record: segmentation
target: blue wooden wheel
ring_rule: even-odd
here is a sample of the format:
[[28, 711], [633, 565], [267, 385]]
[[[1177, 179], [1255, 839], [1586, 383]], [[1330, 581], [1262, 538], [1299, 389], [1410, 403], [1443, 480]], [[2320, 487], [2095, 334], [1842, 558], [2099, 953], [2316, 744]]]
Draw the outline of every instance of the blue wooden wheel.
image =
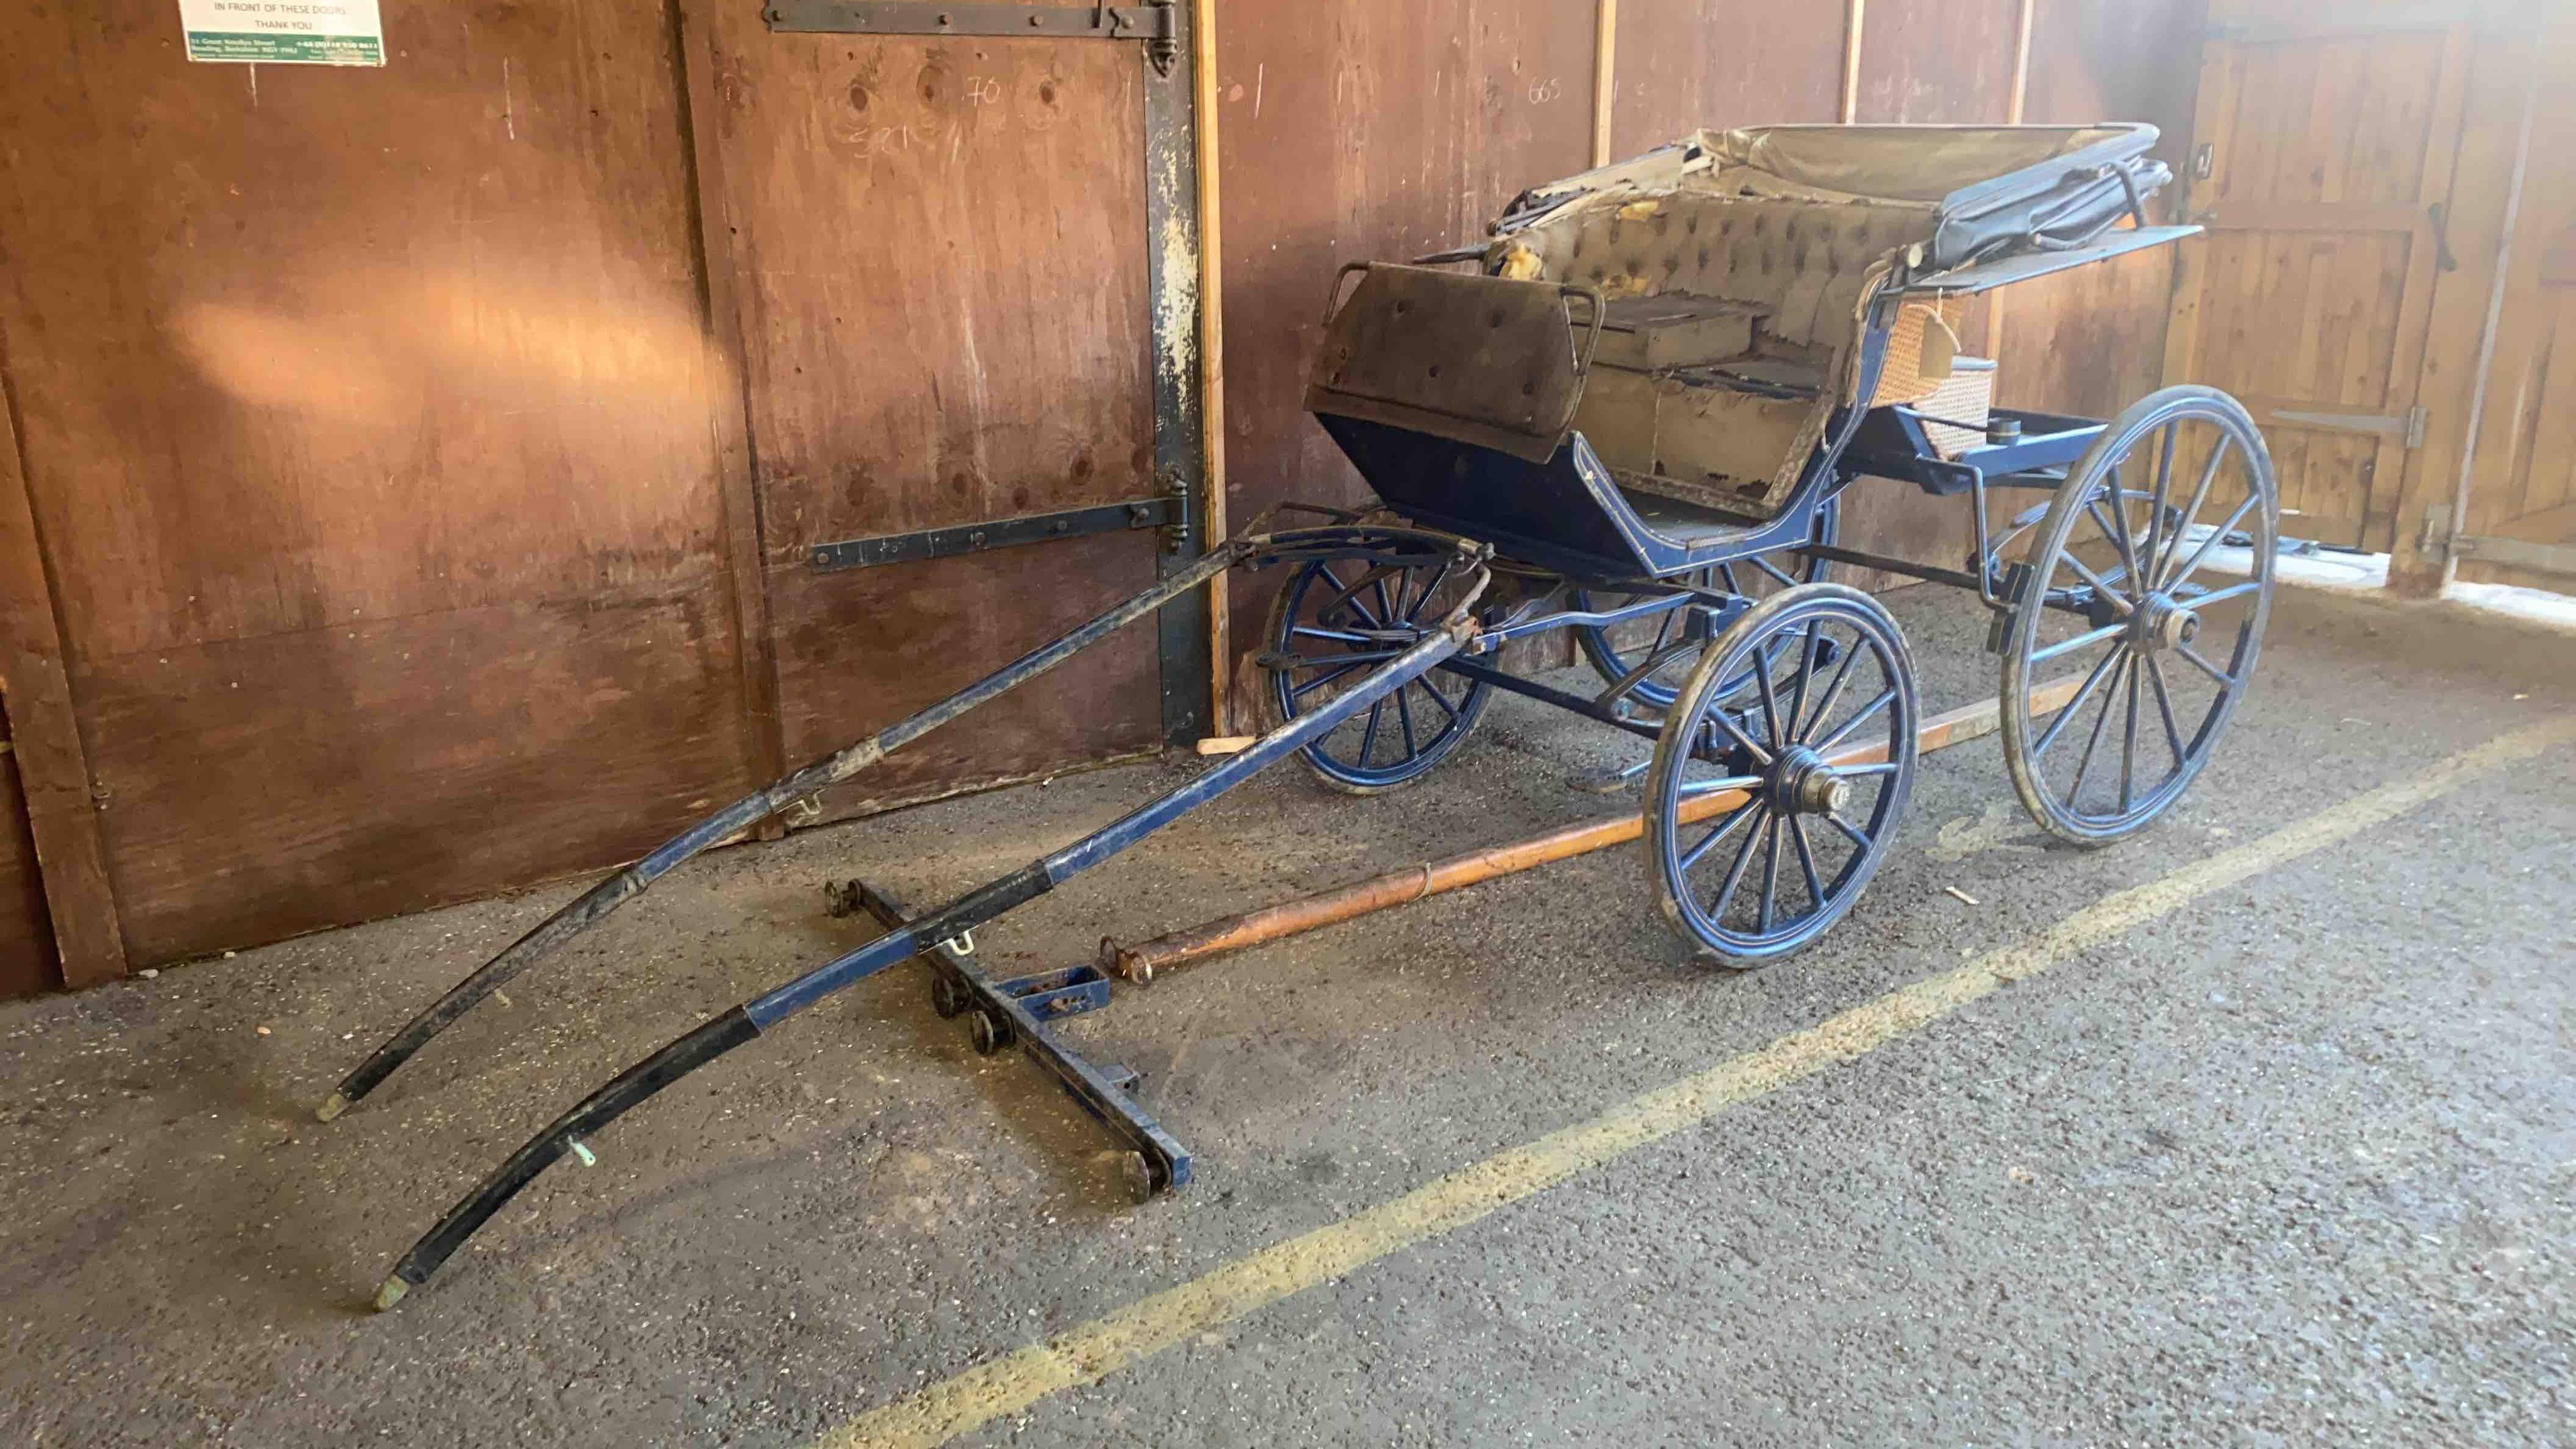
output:
[[[1463, 585], [1452, 560], [1354, 557], [1310, 560], [1293, 571], [1275, 598], [1263, 631], [1264, 708], [1274, 727], [1321, 705], [1418, 640], [1457, 603]], [[1375, 794], [1420, 778], [1464, 741], [1491, 695], [1489, 685], [1433, 671], [1406, 684], [1299, 752], [1299, 758], [1322, 783], [1350, 794]]]
[[[1659, 652], [1671, 652], [1672, 646], [1707, 638], [1708, 609], [1683, 604], [1649, 622], [1610, 627], [1586, 626], [1573, 630], [1584, 657], [1605, 682], [1616, 683]], [[1829, 580], [1832, 564], [1827, 560], [1781, 551], [1690, 571], [1676, 580], [1704, 590], [1755, 599], [1799, 584]], [[1684, 651], [1640, 681], [1627, 697], [1651, 710], [1668, 709], [1697, 661], [1697, 652]], [[1578, 610], [1613, 609], [1636, 601], [1643, 595], [1611, 589], [1577, 589], [1568, 598]], [[1807, 541], [1831, 546], [1838, 537], [1838, 499], [1828, 499], [1817, 509]]]
[[[1916, 762], [1918, 701], [1911, 655], [1895, 621], [1873, 597], [1840, 584], [1807, 584], [1784, 590], [1758, 604], [1705, 650], [1664, 721], [1645, 795], [1650, 869], [1666, 920], [1701, 953], [1740, 969], [1755, 966], [1805, 947], [1848, 912], [1887, 853], [1904, 810]], [[1749, 692], [1730, 686], [1749, 673]]]
[[[2279, 504], [2273, 467], [2261, 434], [2237, 400], [2211, 388], [2179, 385], [2138, 400], [2104, 431], [2060, 486], [2034, 536], [2004, 650], [2002, 728], [2006, 760], [2016, 792], [2033, 820], [2057, 838], [2082, 846], [2101, 846], [2143, 827], [2175, 803], [2209, 760], [2253, 674], [2272, 596]], [[2033, 695], [2058, 676], [2081, 679], [2071, 700], [2056, 709], [2032, 709]]]

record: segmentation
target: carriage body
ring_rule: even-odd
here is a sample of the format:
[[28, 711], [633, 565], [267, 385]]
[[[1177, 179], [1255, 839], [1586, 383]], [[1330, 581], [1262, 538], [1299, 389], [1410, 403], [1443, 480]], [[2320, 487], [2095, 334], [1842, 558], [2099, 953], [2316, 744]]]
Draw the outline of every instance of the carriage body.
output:
[[[1993, 360], [1961, 356], [1954, 328], [1964, 297], [2194, 235], [2197, 227], [2149, 225], [2144, 202], [2170, 179], [2145, 124], [2045, 127], [1790, 126], [1707, 132], [1520, 194], [1477, 246], [1401, 264], [1351, 263], [1335, 278], [1305, 403], [1377, 495], [1382, 519], [1489, 547], [1508, 586], [1487, 599], [1476, 644], [1303, 755], [1325, 783], [1364, 794], [1408, 783], [1451, 754], [1496, 689], [1527, 695], [1656, 742], [1655, 757], [1593, 783], [1643, 786], [1662, 907], [1685, 937], [1722, 960], [1749, 966], [1806, 945], [1846, 911], [1885, 851], [1914, 766], [1915, 682], [1901, 631], [1877, 600], [1828, 582], [1840, 563], [1971, 589], [1996, 618], [1988, 648], [2003, 656], [2002, 732], [2017, 791], [2036, 821], [2063, 840], [2098, 845], [2138, 829], [2170, 807], [2207, 759], [2251, 669], [2269, 597], [2275, 503], [2268, 455], [2241, 406], [2205, 388], [2165, 389], [2107, 422], [1993, 405]], [[1283, 589], [1266, 627], [1264, 702], [1284, 724], [1364, 662], [1390, 654], [1435, 604], [1440, 581], [1360, 554], [1341, 564], [1308, 560]], [[1838, 495], [1866, 476], [1960, 497], [1975, 521], [1965, 568], [1842, 548]], [[1570, 630], [1605, 687], [1588, 696], [1502, 670], [1492, 656], [1512, 639]], [[2242, 542], [2247, 581], [2216, 588], [2197, 574], [2217, 546]], [[2233, 631], [2224, 664], [2193, 648], [2205, 623]], [[1998, 522], [1991, 497], [2016, 488], [2048, 496]], [[2233, 487], [2213, 528], [2201, 515], [2222, 472]], [[2048, 756], [2087, 709], [2082, 741]]]

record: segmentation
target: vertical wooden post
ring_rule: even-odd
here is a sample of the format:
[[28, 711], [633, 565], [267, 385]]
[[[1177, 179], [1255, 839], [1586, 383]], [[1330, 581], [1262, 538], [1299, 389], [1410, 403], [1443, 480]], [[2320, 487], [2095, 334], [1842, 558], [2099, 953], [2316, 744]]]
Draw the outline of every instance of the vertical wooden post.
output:
[[13, 397], [0, 420], [0, 680], [64, 987], [76, 989], [123, 977], [129, 969], [114, 897], [105, 869], [89, 772], [78, 730], [55, 607], [16, 436], [17, 413]]
[[1859, 77], [1865, 13], [1865, 0], [1846, 0], [1846, 32], [1844, 40], [1843, 70], [1839, 103], [1839, 121], [1844, 124], [1852, 124], [1856, 121]]
[[[760, 533], [756, 476], [748, 418], [749, 382], [724, 174], [719, 97], [715, 85], [715, 20], [705, 0], [681, 0], [674, 6], [684, 81], [682, 113], [690, 147], [691, 175], [709, 337], [719, 364], [711, 423], [716, 443], [720, 549], [732, 587], [743, 709], [744, 765], [754, 786], [785, 774], [783, 730], [779, 719], [775, 648], [767, 612], [765, 556]], [[759, 839], [779, 839], [785, 829], [774, 817], [755, 829]]]
[[[2007, 124], [2018, 125], [2024, 123], [2029, 65], [2034, 21], [2035, 0], [2020, 0], [2017, 22], [2013, 67], [2005, 119]], [[2002, 348], [2004, 305], [2003, 289], [1995, 289], [1985, 294], [1986, 315], [1983, 351], [1987, 358], [1998, 357]]]
[[1596, 41], [1591, 166], [1607, 165], [1611, 158], [1611, 131], [1615, 98], [1615, 65], [1617, 0], [1596, 0]]
[[[1199, 370], [1203, 464], [1203, 535], [1208, 551], [1220, 547], [1228, 537], [1225, 448], [1222, 240], [1219, 186], [1219, 107], [1214, 0], [1193, 0], [1194, 86], [1192, 114], [1197, 165], [1200, 260]], [[1209, 580], [1209, 731], [1220, 735], [1230, 733], [1230, 572]]]

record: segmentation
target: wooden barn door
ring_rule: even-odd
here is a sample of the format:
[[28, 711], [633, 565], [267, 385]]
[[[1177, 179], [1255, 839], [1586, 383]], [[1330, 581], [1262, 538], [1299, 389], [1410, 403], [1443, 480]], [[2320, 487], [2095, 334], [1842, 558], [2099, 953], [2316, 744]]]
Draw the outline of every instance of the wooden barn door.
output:
[[[1195, 325], [1196, 236], [1188, 201], [1188, 49], [1158, 68], [1141, 41], [1080, 36], [855, 33], [803, 27], [921, 28], [948, 16], [990, 28], [1006, 6], [776, 2], [688, 5], [694, 100], [710, 247], [735, 293], [716, 307], [736, 312], [780, 731], [789, 764], [840, 746], [958, 688], [1152, 582], [1184, 549], [1187, 490], [1196, 477], [1197, 424], [1173, 334]], [[1151, 751], [1195, 729], [1206, 694], [1203, 597], [1157, 631], [1140, 625], [895, 756], [826, 804], [837, 815]], [[1088, 21], [1087, 5], [1021, 8], [1034, 29]], [[1120, 10], [1176, 24], [1165, 6]], [[1015, 528], [1046, 540], [994, 547]]]
[[2381, 551], [2391, 547], [2405, 451], [2422, 440], [2416, 389], [2435, 279], [2449, 265], [2444, 228], [2469, 46], [2467, 7], [2449, 4], [2326, 6], [2233, 23], [2218, 6], [2204, 51], [2192, 149], [2186, 165], [2184, 215], [2210, 232], [2183, 247], [2165, 363], [2166, 382], [2205, 382], [2238, 396], [2264, 428], [2280, 477], [2285, 535]]

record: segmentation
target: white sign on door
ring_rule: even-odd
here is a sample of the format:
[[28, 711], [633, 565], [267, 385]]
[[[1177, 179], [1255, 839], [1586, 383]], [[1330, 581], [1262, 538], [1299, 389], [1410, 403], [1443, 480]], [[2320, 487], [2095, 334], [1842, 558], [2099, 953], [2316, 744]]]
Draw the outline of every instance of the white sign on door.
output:
[[385, 64], [378, 0], [178, 0], [190, 61], [380, 66]]

